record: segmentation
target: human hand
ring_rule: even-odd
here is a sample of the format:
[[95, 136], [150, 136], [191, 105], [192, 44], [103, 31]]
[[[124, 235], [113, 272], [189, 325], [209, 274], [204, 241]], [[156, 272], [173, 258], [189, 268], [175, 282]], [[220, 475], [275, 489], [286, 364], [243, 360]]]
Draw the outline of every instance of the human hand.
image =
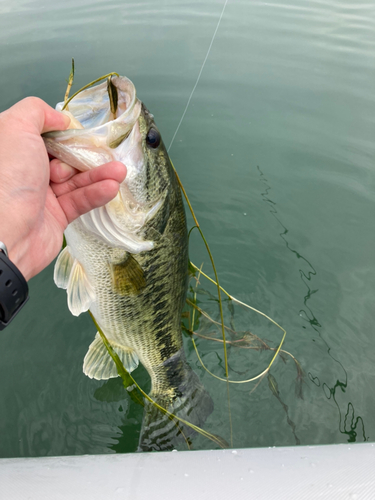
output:
[[34, 97], [28, 97], [0, 114], [0, 239], [7, 247], [10, 259], [19, 269], [27, 280], [37, 274], [55, 258], [62, 246], [63, 232], [69, 223], [81, 215], [108, 202], [116, 196], [120, 183], [125, 179], [126, 167], [120, 162], [112, 162], [87, 172], [81, 173], [56, 159], [50, 161], [41, 134], [53, 130], [64, 130], [68, 128], [70, 121], [68, 117], [50, 107], [43, 101]]

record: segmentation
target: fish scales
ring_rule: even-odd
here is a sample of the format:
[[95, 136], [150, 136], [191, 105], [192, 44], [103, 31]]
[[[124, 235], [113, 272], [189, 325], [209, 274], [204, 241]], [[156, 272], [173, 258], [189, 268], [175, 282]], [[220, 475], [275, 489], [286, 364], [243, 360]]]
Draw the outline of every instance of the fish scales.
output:
[[[177, 186], [171, 185], [171, 196], [166, 198], [166, 202], [173, 206], [169, 219], [161, 236], [154, 249], [138, 254], [135, 258], [143, 270], [146, 286], [137, 296], [121, 296], [113, 290], [110, 264], [118, 261], [118, 248], [104, 247], [95, 237], [85, 232], [80, 221], [74, 222], [67, 231], [66, 236], [68, 243], [71, 230], [79, 234], [81, 243], [75, 250], [74, 254], [88, 271], [88, 275], [94, 285], [94, 291], [97, 298], [90, 310], [109, 338], [120, 345], [124, 344], [135, 350], [140, 360], [152, 377], [158, 366], [182, 349], [182, 338], [180, 332], [181, 311], [185, 300], [188, 262], [187, 244], [182, 244], [187, 240], [185, 216], [180, 193]], [[150, 227], [156, 230], [154, 221], [150, 221]], [[127, 252], [123, 252], [120, 258], [126, 259]], [[171, 174], [172, 184], [176, 182]], [[158, 369], [159, 379], [162, 371]], [[162, 227], [165, 221], [160, 220]]]
[[[118, 93], [118, 109], [115, 118], [111, 114], [110, 103], [103, 84], [82, 92], [70, 102], [69, 108], [77, 123], [81, 122], [84, 129], [44, 134], [46, 145], [50, 153], [82, 170], [94, 168], [110, 158], [122, 161], [127, 165], [128, 173], [115, 200], [79, 218], [69, 225], [65, 233], [67, 245], [58, 258], [55, 269], [55, 281], [58, 286], [67, 289], [69, 308], [75, 316], [89, 309], [129, 372], [134, 370], [141, 361], [151, 377], [151, 396], [159, 405], [198, 426], [202, 425], [213, 407], [211, 398], [185, 359], [181, 330], [181, 314], [185, 301], [188, 283], [188, 239], [185, 213], [180, 189], [167, 152], [153, 118], [144, 105], [136, 98], [134, 85], [126, 77], [112, 78], [112, 90]], [[185, 437], [191, 434], [191, 428], [173, 423], [146, 400], [139, 446], [140, 450], [173, 449]], [[97, 333], [84, 360], [84, 371], [90, 378], [105, 379], [117, 376], [117, 370]]]

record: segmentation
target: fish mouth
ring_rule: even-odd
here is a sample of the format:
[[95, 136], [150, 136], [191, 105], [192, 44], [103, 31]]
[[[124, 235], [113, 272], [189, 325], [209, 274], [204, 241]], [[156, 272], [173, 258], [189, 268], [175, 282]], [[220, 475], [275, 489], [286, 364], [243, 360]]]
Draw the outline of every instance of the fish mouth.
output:
[[[43, 137], [48, 153], [82, 171], [88, 170], [116, 159], [114, 151], [131, 133], [141, 113], [141, 103], [137, 98], [134, 84], [126, 77], [111, 77], [111, 83], [116, 93], [116, 108], [114, 112], [111, 111], [111, 100], [109, 96], [108, 81], [82, 91], [69, 102], [68, 111], [73, 117], [71, 127], [76, 127], [63, 131], [56, 131], [45, 133]], [[56, 109], [63, 112], [64, 102], [56, 104]]]
[[[82, 91], [69, 102], [68, 108], [71, 114], [80, 122], [84, 129], [93, 129], [117, 120], [121, 123], [133, 121], [132, 113], [137, 100], [135, 86], [127, 77], [111, 77], [111, 84], [117, 92], [117, 105], [114, 115], [111, 111], [111, 104], [108, 89], [108, 85], [107, 80], [103, 83]], [[64, 103], [62, 102], [57, 104], [56, 109], [61, 112], [64, 107]]]
[[[86, 229], [102, 238], [109, 246], [119, 246], [132, 254], [150, 250], [155, 244], [151, 241], [146, 241], [139, 233], [143, 227], [158, 211], [162, 202], [161, 198], [149, 202], [143, 188], [145, 180], [145, 161], [139, 124], [139, 119], [142, 112], [142, 103], [137, 98], [134, 84], [127, 77], [113, 77], [109, 83], [105, 82], [80, 92], [68, 103], [68, 110], [72, 120], [71, 126], [76, 127], [63, 131], [54, 131], [42, 135], [49, 154], [81, 171], [89, 170], [114, 160], [123, 162], [127, 167], [127, 174], [116, 197], [104, 206], [91, 211], [80, 217], [80, 222]], [[114, 86], [110, 91], [115, 93], [115, 99], [109, 97], [109, 85]], [[63, 112], [64, 102], [57, 104], [56, 109]], [[115, 100], [117, 106], [112, 106]]]

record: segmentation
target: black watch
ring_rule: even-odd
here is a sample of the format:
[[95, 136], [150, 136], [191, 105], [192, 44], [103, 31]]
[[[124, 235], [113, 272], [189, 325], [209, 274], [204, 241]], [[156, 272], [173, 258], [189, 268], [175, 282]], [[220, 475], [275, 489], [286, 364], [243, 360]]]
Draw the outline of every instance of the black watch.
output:
[[28, 287], [27, 282], [20, 271], [18, 269], [8, 258], [6, 248], [4, 244], [0, 241], [0, 330], [3, 330], [12, 320], [28, 300]]

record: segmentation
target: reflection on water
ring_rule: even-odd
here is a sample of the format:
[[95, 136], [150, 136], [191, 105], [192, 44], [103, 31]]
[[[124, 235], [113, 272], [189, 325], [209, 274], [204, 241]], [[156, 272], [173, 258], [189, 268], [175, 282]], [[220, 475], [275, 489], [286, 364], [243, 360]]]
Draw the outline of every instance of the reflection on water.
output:
[[[322, 326], [308, 303], [313, 295], [317, 293], [320, 289], [313, 289], [313, 279], [317, 274], [312, 264], [302, 255], [297, 251], [291, 247], [286, 236], [289, 231], [279, 218], [275, 202], [271, 199], [269, 194], [272, 188], [259, 166], [257, 167], [260, 178], [266, 189], [261, 194], [264, 202], [270, 207], [269, 211], [283, 229], [279, 234], [289, 251], [294, 254], [296, 258], [303, 261], [308, 266], [308, 270], [299, 268], [300, 277], [307, 290], [303, 300], [305, 308], [300, 310], [300, 315], [311, 327], [317, 334], [322, 343], [325, 345], [326, 351], [332, 361], [338, 365], [343, 373], [343, 380], [338, 379], [332, 387], [326, 382], [320, 380], [319, 376], [309, 369], [307, 372], [310, 381], [318, 387], [322, 387], [325, 395], [328, 400], [333, 400], [337, 408], [338, 414], [338, 428], [339, 432], [348, 436], [348, 442], [353, 442], [357, 441], [357, 435], [359, 431], [363, 441], [367, 441], [369, 437], [366, 437], [364, 423], [361, 416], [355, 416], [355, 409], [351, 402], [347, 403], [347, 407], [344, 411], [337, 400], [336, 392], [339, 388], [342, 393], [345, 393], [348, 385], [348, 379], [347, 372], [341, 362], [333, 356], [331, 347], [321, 332]], [[361, 429], [356, 430], [359, 424]], [[306, 370], [309, 367], [301, 367]]]
[[77, 393], [73, 398], [70, 388], [62, 385], [53, 387], [48, 383], [39, 396], [26, 407], [23, 401], [19, 401], [21, 408], [18, 419], [18, 436], [20, 448], [19, 450], [20, 456], [44, 456], [94, 454], [109, 453], [112, 447], [116, 445], [121, 435], [119, 427], [122, 423], [124, 413], [128, 406], [128, 400], [122, 401], [119, 410], [117, 405], [95, 401], [89, 393], [83, 389], [85, 382], [82, 378], [78, 384]]
[[296, 433], [296, 424], [291, 420], [288, 407], [283, 401], [280, 396], [279, 391], [277, 387], [277, 383], [275, 378], [273, 377], [271, 373], [268, 373], [268, 380], [269, 386], [272, 392], [276, 398], [280, 403], [286, 415], [287, 422], [291, 429], [294, 437], [295, 439], [295, 444], [297, 445], [301, 445], [300, 440]]

